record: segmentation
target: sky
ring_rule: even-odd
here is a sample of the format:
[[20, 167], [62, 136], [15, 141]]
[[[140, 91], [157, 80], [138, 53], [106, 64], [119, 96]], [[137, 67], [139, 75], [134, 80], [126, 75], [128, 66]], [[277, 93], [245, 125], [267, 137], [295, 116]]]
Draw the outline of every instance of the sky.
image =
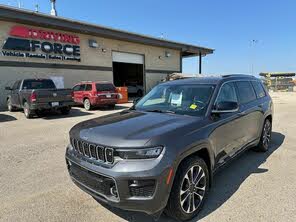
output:
[[[88, 22], [110, 27], [158, 37], [162, 35], [167, 39], [216, 49], [214, 53], [203, 58], [203, 73], [210, 74], [244, 73], [255, 74], [262, 72], [288, 72], [296, 71], [296, 0], [290, 0], [139, 0], [75, 0], [57, 0], [57, 10], [59, 16]], [[17, 6], [20, 1], [23, 8], [34, 10], [38, 3], [40, 12], [49, 13], [50, 9], [50, 0], [0, 0], [1, 4]], [[198, 58], [183, 59], [183, 72], [195, 74], [198, 70]]]

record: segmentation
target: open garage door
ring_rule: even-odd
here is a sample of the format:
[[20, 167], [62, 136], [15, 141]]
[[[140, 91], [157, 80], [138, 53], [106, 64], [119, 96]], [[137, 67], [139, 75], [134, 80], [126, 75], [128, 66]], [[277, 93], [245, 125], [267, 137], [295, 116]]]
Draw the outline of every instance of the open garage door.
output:
[[128, 88], [128, 92], [130, 96], [142, 96], [144, 93], [144, 56], [142, 55], [129, 53], [117, 52], [113, 52], [112, 57], [113, 55], [113, 73], [114, 85], [118, 87], [123, 86], [129, 87]]

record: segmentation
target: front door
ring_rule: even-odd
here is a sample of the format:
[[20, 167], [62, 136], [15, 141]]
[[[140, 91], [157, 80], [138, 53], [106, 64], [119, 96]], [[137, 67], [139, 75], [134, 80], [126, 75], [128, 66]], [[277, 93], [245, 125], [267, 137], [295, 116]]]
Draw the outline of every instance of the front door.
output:
[[[210, 140], [216, 152], [216, 161], [217, 165], [222, 165], [226, 160], [234, 155], [236, 149], [242, 145], [242, 139], [243, 135], [241, 131], [242, 123], [241, 117], [238, 110], [234, 112], [224, 113], [220, 113], [214, 116], [213, 117], [214, 124], [217, 125], [210, 136]], [[224, 84], [221, 88], [218, 95], [216, 100], [215, 105], [221, 102], [237, 102], [238, 104], [238, 99], [235, 86], [233, 82], [229, 82]]]

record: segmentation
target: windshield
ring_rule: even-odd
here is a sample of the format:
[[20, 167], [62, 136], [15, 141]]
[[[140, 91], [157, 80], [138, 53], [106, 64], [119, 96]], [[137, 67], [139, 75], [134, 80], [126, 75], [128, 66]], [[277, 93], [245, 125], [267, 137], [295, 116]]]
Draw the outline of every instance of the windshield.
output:
[[50, 79], [46, 80], [24, 80], [23, 85], [23, 89], [55, 89], [56, 87], [52, 80], [48, 80]]
[[204, 115], [207, 109], [214, 87], [213, 85], [198, 85], [159, 85], [154, 88], [135, 105], [135, 109], [138, 110], [154, 112], [166, 112], [184, 115], [199, 116]]

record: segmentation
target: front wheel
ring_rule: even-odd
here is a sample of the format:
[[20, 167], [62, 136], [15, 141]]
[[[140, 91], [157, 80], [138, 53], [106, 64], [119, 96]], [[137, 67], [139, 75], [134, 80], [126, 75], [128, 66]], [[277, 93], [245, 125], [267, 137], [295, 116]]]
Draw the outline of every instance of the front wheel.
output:
[[204, 160], [198, 157], [193, 157], [185, 162], [183, 162], [178, 170], [175, 178], [166, 210], [167, 215], [172, 217], [180, 221], [186, 221], [191, 219], [197, 215], [201, 209], [207, 197], [208, 192], [209, 188], [209, 172], [206, 164]]
[[10, 112], [11, 112], [15, 111], [15, 107], [13, 106], [12, 105], [11, 99], [9, 97], [7, 100], [7, 107]]
[[260, 141], [258, 145], [255, 149], [255, 150], [260, 152], [264, 152], [268, 151], [271, 139], [272, 128], [272, 124], [270, 120], [268, 119], [266, 119], [264, 123], [260, 139]]

